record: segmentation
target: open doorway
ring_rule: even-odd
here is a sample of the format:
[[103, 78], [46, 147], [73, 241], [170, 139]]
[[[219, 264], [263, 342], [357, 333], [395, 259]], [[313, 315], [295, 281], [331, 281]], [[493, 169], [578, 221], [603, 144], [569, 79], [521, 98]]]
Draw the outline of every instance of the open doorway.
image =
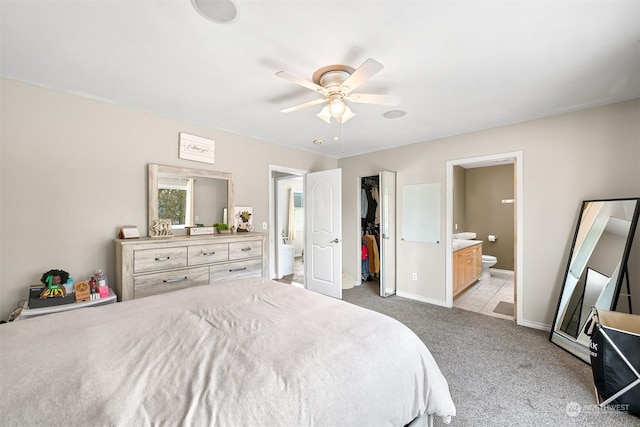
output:
[[522, 235], [522, 152], [517, 152], [457, 160], [447, 162], [447, 269], [447, 305], [507, 319], [516, 320], [520, 325], [522, 317], [522, 285], [519, 273], [522, 265], [522, 239], [517, 237]]
[[269, 169], [270, 182], [269, 191], [269, 243], [270, 247], [269, 254], [269, 278], [298, 286], [304, 287], [304, 233], [305, 229], [304, 218], [304, 193], [303, 178], [307, 171], [271, 165]]

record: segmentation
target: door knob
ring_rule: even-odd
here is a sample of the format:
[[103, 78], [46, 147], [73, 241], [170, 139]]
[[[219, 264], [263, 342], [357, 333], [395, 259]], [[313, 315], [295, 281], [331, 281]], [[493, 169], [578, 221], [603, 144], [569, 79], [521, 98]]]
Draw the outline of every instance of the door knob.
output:
[[341, 241], [337, 238], [335, 238], [335, 239], [329, 242], [330, 243], [338, 243]]

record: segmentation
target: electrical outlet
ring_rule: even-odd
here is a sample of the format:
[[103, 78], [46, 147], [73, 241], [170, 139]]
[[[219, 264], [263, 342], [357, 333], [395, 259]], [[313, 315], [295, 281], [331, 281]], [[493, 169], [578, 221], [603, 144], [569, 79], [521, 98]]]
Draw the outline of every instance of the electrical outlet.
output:
[[415, 281], [419, 278], [418, 277], [417, 273], [413, 273], [412, 276], [412, 280]]

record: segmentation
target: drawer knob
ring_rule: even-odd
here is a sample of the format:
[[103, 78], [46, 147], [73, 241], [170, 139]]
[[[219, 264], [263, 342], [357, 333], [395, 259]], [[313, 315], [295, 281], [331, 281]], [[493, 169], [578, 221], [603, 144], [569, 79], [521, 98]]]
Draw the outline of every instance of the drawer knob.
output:
[[214, 255], [215, 253], [215, 251], [211, 251], [213, 252], [203, 252], [202, 254], [203, 256], [207, 256]]
[[168, 260], [171, 258], [168, 256], [166, 257], [157, 257], [156, 256], [155, 261], [161, 261]]
[[170, 279], [166, 279], [162, 281], [165, 283], [174, 283], [182, 281], [187, 280], [187, 276], [186, 276], [182, 278]]
[[245, 248], [241, 249], [241, 251], [249, 251], [253, 248], [250, 247]]
[[246, 265], [245, 267], [236, 269], [230, 269], [229, 272], [233, 272], [242, 271], [247, 269]]

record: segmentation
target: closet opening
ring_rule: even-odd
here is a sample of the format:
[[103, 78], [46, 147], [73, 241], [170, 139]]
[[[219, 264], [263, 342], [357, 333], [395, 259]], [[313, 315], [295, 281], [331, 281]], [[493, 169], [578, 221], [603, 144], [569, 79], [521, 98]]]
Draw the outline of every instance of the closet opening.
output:
[[362, 283], [371, 282], [376, 282], [371, 286], [379, 286], [380, 272], [380, 220], [379, 187], [379, 176], [369, 176], [361, 179], [361, 269], [361, 273], [360, 278]]
[[386, 297], [396, 293], [396, 242], [396, 172], [382, 171], [378, 175], [368, 176], [359, 178], [360, 192], [360, 229], [361, 241], [359, 247], [360, 283], [368, 286], [375, 290], [381, 296]]

